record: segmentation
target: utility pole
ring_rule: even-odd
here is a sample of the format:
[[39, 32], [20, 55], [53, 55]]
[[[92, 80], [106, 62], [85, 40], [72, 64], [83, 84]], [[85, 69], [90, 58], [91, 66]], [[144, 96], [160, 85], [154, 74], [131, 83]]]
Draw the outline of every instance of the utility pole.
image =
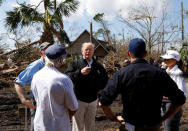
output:
[[90, 42], [92, 43], [93, 42], [92, 39], [93, 35], [92, 37], [93, 34], [92, 27], [92, 21], [90, 21]]
[[163, 24], [162, 37], [162, 46], [161, 53], [163, 53], [165, 43], [164, 42], [164, 36], [165, 32], [164, 27], [164, 22]]
[[184, 41], [184, 27], [183, 18], [184, 20], [183, 15], [183, 2], [181, 2], [181, 25], [182, 37], [182, 41]]

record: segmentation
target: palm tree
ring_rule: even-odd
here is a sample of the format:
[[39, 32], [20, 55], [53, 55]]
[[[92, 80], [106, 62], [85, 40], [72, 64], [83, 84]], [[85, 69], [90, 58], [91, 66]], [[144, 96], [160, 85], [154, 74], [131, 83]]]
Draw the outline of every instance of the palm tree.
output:
[[[42, 23], [43, 25], [43, 32], [41, 37], [40, 40], [42, 42], [46, 41], [52, 43], [54, 42], [54, 35], [56, 36], [61, 43], [70, 43], [69, 39], [65, 31], [64, 30], [63, 17], [69, 17], [71, 14], [72, 13], [76, 12], [77, 8], [78, 8], [79, 2], [78, 2], [74, 0], [68, 0], [62, 1], [58, 4], [57, 5], [56, 0], [53, 1], [49, 0], [43, 0], [36, 6], [24, 3], [20, 4], [19, 3], [19, 7], [15, 7], [13, 10], [6, 13], [7, 16], [5, 20], [6, 26], [7, 27], [12, 31], [13, 31], [21, 27], [21, 28], [25, 26], [31, 25], [35, 23]], [[37, 9], [42, 2], [44, 5], [45, 13], [41, 13], [37, 11]]]

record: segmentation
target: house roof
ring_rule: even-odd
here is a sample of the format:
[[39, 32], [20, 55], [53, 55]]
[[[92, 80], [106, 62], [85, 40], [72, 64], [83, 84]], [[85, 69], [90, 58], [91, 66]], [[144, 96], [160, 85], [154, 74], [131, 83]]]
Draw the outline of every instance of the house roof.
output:
[[[108, 53], [108, 51], [105, 46], [107, 43], [108, 45], [108, 42], [100, 40], [98, 40], [93, 37], [92, 36], [92, 40], [94, 40], [98, 43], [95, 47], [96, 50], [99, 46], [102, 46], [107, 53]], [[89, 35], [90, 37], [90, 33], [85, 29], [72, 43], [68, 46], [70, 47], [75, 44], [78, 39], [82, 37], [85, 33]]]

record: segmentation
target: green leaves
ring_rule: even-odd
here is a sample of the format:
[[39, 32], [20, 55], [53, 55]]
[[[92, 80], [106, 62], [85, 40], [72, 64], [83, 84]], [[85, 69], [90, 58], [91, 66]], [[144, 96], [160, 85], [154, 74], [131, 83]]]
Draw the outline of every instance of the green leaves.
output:
[[[54, 37], [54, 35], [58, 38], [60, 42], [65, 43], [70, 43], [70, 41], [65, 31], [64, 32], [63, 16], [67, 17], [71, 15], [71, 13], [77, 12], [76, 11], [79, 5], [79, 2], [74, 0], [67, 0], [63, 1], [63, 0], [57, 5], [56, 4], [56, 0], [41, 0], [41, 2], [36, 6], [24, 3], [20, 4], [19, 3], [19, 7], [15, 7], [12, 11], [6, 12], [7, 16], [5, 20], [6, 22], [6, 26], [12, 31], [20, 27], [31, 25], [34, 23], [39, 23], [43, 24], [43, 27], [44, 31], [42, 37], [41, 35], [41, 39], [43, 37], [45, 41], [53, 42], [53, 39], [50, 37]], [[41, 3], [43, 3], [45, 12], [43, 14], [37, 11], [37, 9]]]
[[54, 14], [55, 15], [58, 17], [60, 17], [64, 16], [69, 17], [71, 13], [77, 12], [76, 11], [79, 5], [79, 2], [78, 2], [74, 0], [65, 0], [65, 1], [60, 3], [57, 7]]
[[180, 52], [181, 58], [184, 63], [184, 64], [188, 64], [188, 42], [184, 42], [186, 43], [183, 43], [182, 48], [181, 47]]
[[13, 11], [10, 11], [6, 12], [7, 16], [5, 20], [6, 22], [6, 26], [10, 28], [11, 31], [12, 29], [12, 31], [17, 28], [19, 27], [17, 26], [21, 26], [21, 27], [29, 25], [34, 22], [39, 22], [43, 21], [42, 14], [41, 14], [34, 9], [32, 5], [30, 5], [20, 4], [20, 6], [13, 9]]
[[103, 19], [104, 13], [100, 13], [96, 14], [93, 18], [96, 22], [100, 22], [104, 20]]

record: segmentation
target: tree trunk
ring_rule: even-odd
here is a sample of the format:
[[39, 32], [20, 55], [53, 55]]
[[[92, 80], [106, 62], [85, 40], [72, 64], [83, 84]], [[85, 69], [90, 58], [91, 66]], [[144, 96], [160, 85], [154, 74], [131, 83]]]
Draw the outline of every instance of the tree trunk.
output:
[[50, 27], [45, 26], [44, 28], [44, 32], [42, 33], [41, 40], [40, 38], [41, 43], [45, 42], [49, 42], [49, 43], [53, 44], [54, 42], [53, 34], [49, 28]]

